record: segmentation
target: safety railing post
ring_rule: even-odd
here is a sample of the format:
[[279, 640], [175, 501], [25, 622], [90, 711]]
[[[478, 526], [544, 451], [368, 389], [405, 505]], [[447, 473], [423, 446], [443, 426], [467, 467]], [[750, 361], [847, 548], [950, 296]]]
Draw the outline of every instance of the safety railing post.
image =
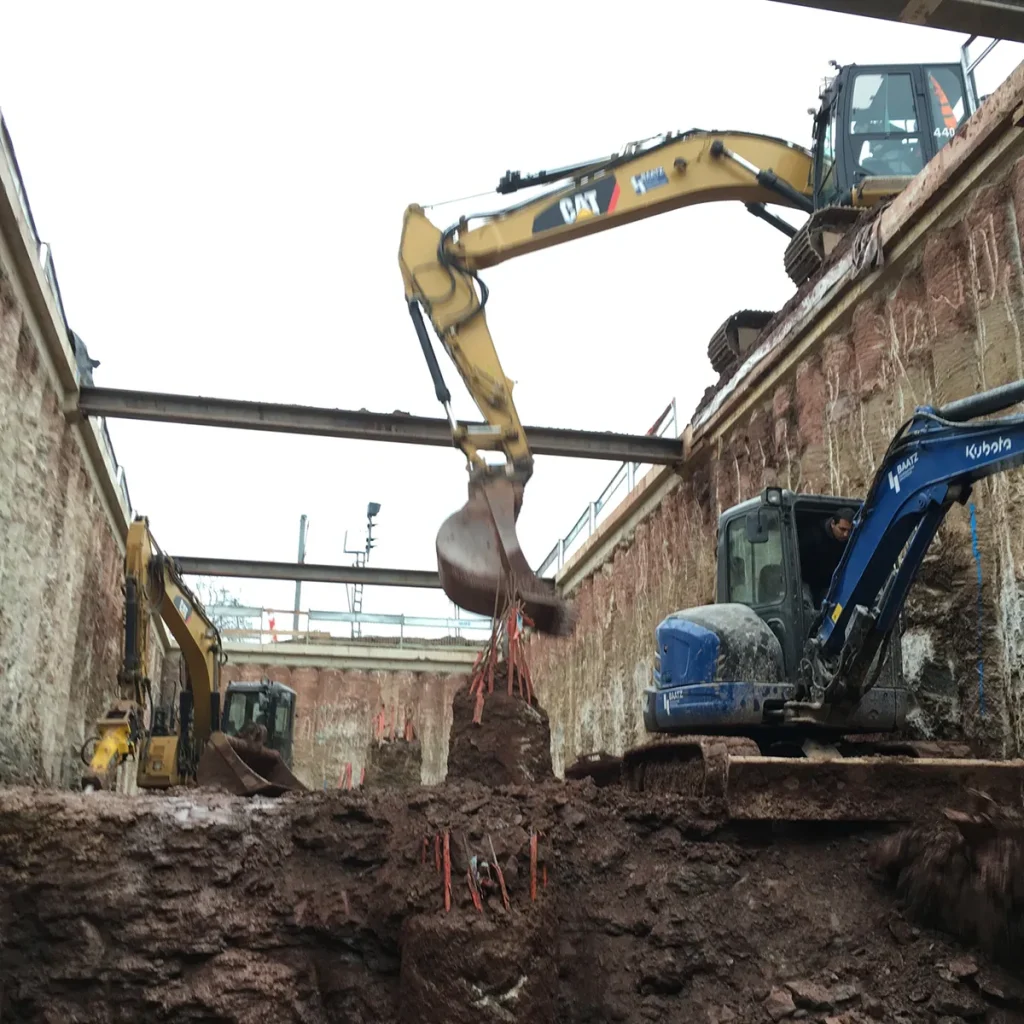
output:
[[[589, 502], [588, 507], [567, 535], [560, 538], [537, 571], [543, 573], [553, 561], [557, 562], [557, 571], [564, 567], [567, 546], [573, 542], [586, 524], [588, 528], [588, 537], [593, 536], [596, 531], [596, 519], [598, 511], [604, 508], [612, 496], [618, 490], [624, 474], [627, 495], [636, 487], [637, 473], [641, 463], [627, 462], [621, 464], [597, 500]], [[677, 400], [674, 396], [669, 405], [664, 408], [656, 421], [648, 431], [649, 435], [665, 436], [665, 431], [671, 429], [673, 437], [679, 437]]]

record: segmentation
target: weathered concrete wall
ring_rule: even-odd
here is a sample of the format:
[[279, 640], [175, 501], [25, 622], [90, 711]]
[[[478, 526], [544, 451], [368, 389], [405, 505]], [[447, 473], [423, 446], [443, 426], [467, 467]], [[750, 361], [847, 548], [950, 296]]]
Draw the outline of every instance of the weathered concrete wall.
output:
[[368, 671], [304, 666], [290, 667], [277, 664], [230, 662], [222, 668], [222, 684], [266, 678], [291, 686], [297, 694], [294, 770], [302, 781], [313, 788], [338, 788], [346, 762], [352, 765], [352, 783], [357, 785], [374, 741], [374, 718], [382, 707], [402, 721], [407, 708], [422, 748], [421, 782], [428, 785], [442, 782], [447, 774], [448, 746], [452, 720], [452, 700], [456, 690], [468, 683], [465, 674], [403, 671]]
[[113, 694], [120, 657], [122, 555], [116, 535], [86, 465], [86, 457], [65, 417], [33, 323], [19, 298], [13, 268], [0, 251], [0, 720], [0, 780], [71, 784], [79, 770], [78, 752], [88, 726]]
[[[530, 651], [539, 697], [552, 719], [552, 745], [556, 772], [588, 750], [620, 751], [642, 737], [641, 694], [651, 675], [654, 626], [675, 609], [713, 600], [715, 529], [719, 512], [774, 483], [808, 493], [863, 494], [894, 430], [921, 404], [938, 404], [1024, 376], [1024, 266], [1020, 257], [1024, 219], [1024, 149], [1016, 137], [989, 170], [885, 267], [845, 309], [830, 311], [828, 326], [809, 342], [810, 327], [794, 334], [775, 354], [776, 368], [756, 388], [741, 383], [716, 412], [712, 425], [694, 431], [694, 453], [675, 481], [664, 470], [652, 473], [647, 487], [659, 500], [636, 494], [634, 505], [654, 504], [651, 514], [639, 513], [602, 565], [575, 590], [581, 624], [570, 640], [536, 639]], [[921, 729], [943, 735], [964, 734], [993, 752], [1019, 752], [1024, 744], [1024, 602], [1021, 595], [1024, 570], [1024, 476], [1019, 471], [978, 485], [970, 509], [954, 507], [935, 542], [907, 606], [904, 668], [922, 703]], [[976, 524], [977, 558], [972, 540], [972, 513]]]

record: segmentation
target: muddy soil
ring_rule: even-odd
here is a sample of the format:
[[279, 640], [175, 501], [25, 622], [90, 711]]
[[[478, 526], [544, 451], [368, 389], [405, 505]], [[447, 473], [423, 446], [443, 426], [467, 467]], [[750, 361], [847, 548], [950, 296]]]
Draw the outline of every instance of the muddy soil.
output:
[[[889, 890], [868, 872], [872, 835], [835, 829], [712, 828], [683, 797], [637, 795], [580, 782], [490, 788], [465, 781], [411, 791], [347, 791], [293, 794], [276, 801], [216, 796], [193, 798], [0, 790], [0, 1019], [16, 1021], [177, 1022], [505, 1022], [773, 1021], [1024, 1021], [1024, 989], [982, 954], [902, 917]], [[492, 844], [507, 883], [510, 911], [493, 892], [476, 911], [466, 881], [467, 853], [488, 856]], [[530, 900], [530, 831], [539, 832], [536, 903]], [[451, 864], [451, 911], [444, 911], [443, 836], [447, 831]]]
[[518, 694], [508, 695], [504, 681], [496, 681], [494, 692], [487, 695], [480, 724], [473, 724], [475, 700], [465, 688], [456, 692], [453, 702], [453, 722], [450, 734], [448, 766], [448, 779], [471, 780], [488, 786], [517, 785], [553, 779], [553, 772], [550, 751], [550, 730], [547, 714], [535, 704], [530, 705]]
[[997, 803], [986, 794], [970, 793], [963, 808], [947, 810], [938, 822], [909, 828], [878, 842], [872, 852], [871, 867], [893, 885], [901, 901], [916, 919], [958, 935], [967, 942], [983, 948], [997, 960], [1012, 967], [1024, 963], [1024, 815], [1015, 806]]
[[422, 749], [419, 741], [394, 740], [372, 745], [367, 759], [363, 783], [364, 787], [381, 788], [409, 788], [418, 787], [421, 783]]

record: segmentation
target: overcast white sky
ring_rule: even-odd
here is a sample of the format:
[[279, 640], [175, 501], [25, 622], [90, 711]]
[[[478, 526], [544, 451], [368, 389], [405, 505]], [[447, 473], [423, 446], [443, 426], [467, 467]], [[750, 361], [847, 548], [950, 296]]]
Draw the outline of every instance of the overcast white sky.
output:
[[[829, 62], [956, 61], [963, 36], [752, 0], [630, 7], [549, 1], [535, 18], [481, 0], [430, 5], [222, 2], [159, 4], [0, 0], [4, 38], [0, 96], [41, 234], [52, 246], [69, 320], [98, 360], [97, 385], [440, 416], [404, 303], [397, 253], [403, 208], [490, 190], [506, 169], [535, 170], [612, 152], [626, 142], [676, 128], [745, 129], [810, 145], [810, 115]], [[785, 238], [735, 203], [685, 210], [521, 258], [486, 272], [489, 322], [524, 423], [642, 433], [673, 396], [685, 423], [713, 374], [705, 352], [712, 330], [738, 308], [777, 309], [793, 292], [782, 263]], [[171, 553], [294, 561], [300, 513], [310, 515], [309, 561], [343, 563], [342, 534], [360, 544], [367, 500], [381, 502], [373, 564], [430, 569], [437, 526], [465, 500], [464, 460], [455, 450], [112, 421], [109, 428], [137, 510], [147, 513], [160, 544]], [[614, 471], [614, 464], [538, 457], [518, 529], [531, 564], [537, 564]], [[367, 588], [364, 610], [444, 615], [452, 609], [442, 593]], [[981, 90], [988, 92], [1023, 58], [1024, 47], [1003, 42], [978, 72]], [[246, 601], [288, 607], [294, 585], [236, 581], [229, 585]], [[459, 417], [478, 415], [448, 358], [438, 349]], [[342, 588], [304, 585], [304, 606], [343, 609]], [[433, 210], [438, 225], [496, 205], [496, 197]]]

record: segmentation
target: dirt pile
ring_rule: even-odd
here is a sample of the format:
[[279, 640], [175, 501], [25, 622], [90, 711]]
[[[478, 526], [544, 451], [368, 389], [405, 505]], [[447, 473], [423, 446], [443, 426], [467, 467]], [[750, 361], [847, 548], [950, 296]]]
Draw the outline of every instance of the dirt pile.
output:
[[454, 780], [475, 781], [488, 786], [517, 785], [538, 782], [553, 778], [550, 748], [550, 730], [547, 714], [535, 704], [528, 704], [521, 696], [508, 694], [503, 681], [496, 680], [494, 692], [486, 696], [480, 724], [473, 723], [476, 701], [465, 688], [456, 692], [453, 702], [453, 722], [450, 734], [448, 765], [448, 778]]
[[995, 804], [987, 795], [972, 792], [966, 810], [947, 810], [939, 823], [905, 830], [880, 842], [872, 852], [872, 867], [888, 879], [910, 912], [921, 921], [943, 929], [985, 949], [998, 960], [1011, 965], [1021, 964], [1024, 951], [1024, 817], [1018, 809]]
[[[0, 791], [0, 1018], [20, 1021], [299, 1022], [559, 1022], [565, 1024], [683, 1020], [712, 1024], [791, 1020], [922, 1024], [946, 1018], [999, 1022], [1024, 1021], [1024, 991], [1014, 979], [940, 934], [910, 924], [894, 909], [890, 895], [868, 876], [866, 838], [834, 829], [709, 831], [686, 801], [553, 781], [529, 787], [450, 784], [408, 792], [336, 791], [251, 801], [231, 797], [177, 798]], [[492, 892], [478, 912], [466, 884], [467, 856], [485, 854], [492, 842], [506, 879], [510, 909]], [[530, 832], [538, 833], [537, 902], [530, 900]], [[444, 835], [451, 863], [451, 911], [444, 913]]]
[[365, 768], [364, 786], [375, 788], [397, 788], [406, 789], [419, 786], [421, 782], [422, 748], [418, 740], [406, 741], [402, 738], [371, 745]]

